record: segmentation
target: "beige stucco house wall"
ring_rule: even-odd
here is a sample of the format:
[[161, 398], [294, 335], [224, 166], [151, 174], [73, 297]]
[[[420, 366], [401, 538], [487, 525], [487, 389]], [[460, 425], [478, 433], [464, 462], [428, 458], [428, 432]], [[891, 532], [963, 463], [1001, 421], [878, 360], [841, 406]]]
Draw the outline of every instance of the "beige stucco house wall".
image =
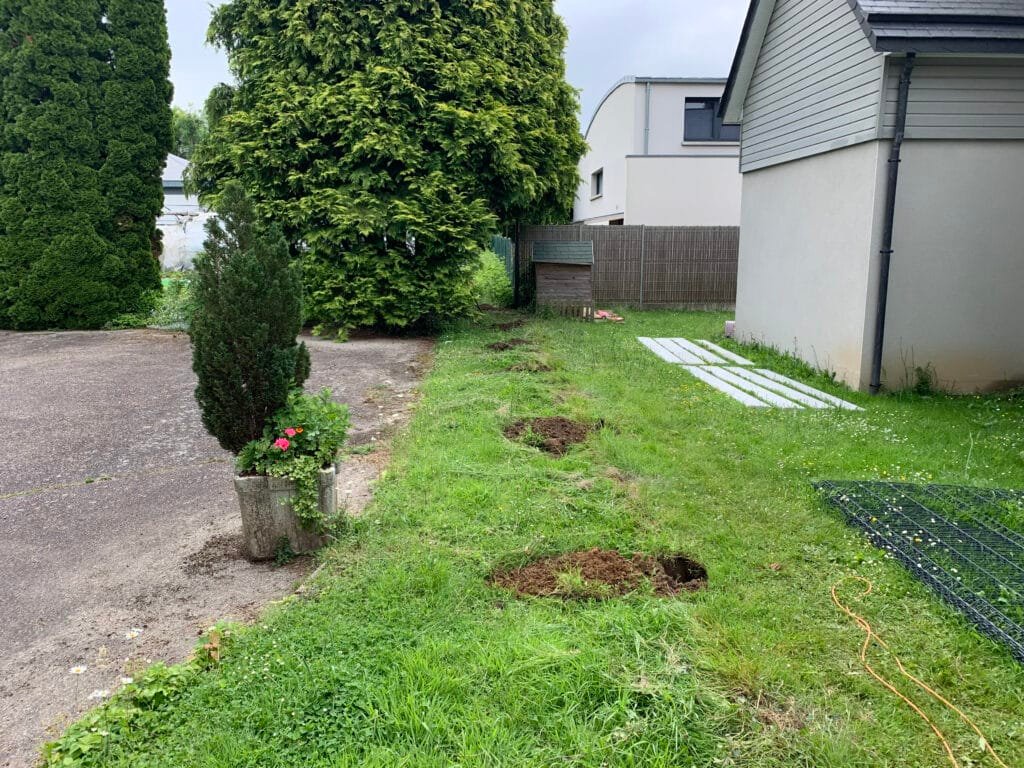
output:
[[[573, 215], [576, 223], [599, 224], [617, 223], [668, 226], [739, 226], [741, 182], [738, 170], [739, 144], [733, 141], [693, 142], [684, 141], [684, 110], [687, 98], [720, 98], [725, 81], [720, 79], [626, 78], [615, 85], [601, 102], [585, 134], [590, 149], [579, 164], [580, 183]], [[599, 172], [602, 178], [601, 190], [595, 189], [595, 176]]]
[[[888, 174], [903, 53], [875, 49], [866, 10], [847, 0], [754, 0], [730, 80], [725, 117], [742, 123], [742, 219], [736, 328], [741, 339], [765, 343], [834, 373], [854, 388], [868, 389], [873, 358]], [[909, 111], [897, 194], [881, 382], [889, 390], [914, 384], [918, 368], [930, 370], [941, 388], [965, 392], [982, 391], [1024, 382], [1024, 55], [994, 54], [970, 56], [917, 51], [909, 94]]]

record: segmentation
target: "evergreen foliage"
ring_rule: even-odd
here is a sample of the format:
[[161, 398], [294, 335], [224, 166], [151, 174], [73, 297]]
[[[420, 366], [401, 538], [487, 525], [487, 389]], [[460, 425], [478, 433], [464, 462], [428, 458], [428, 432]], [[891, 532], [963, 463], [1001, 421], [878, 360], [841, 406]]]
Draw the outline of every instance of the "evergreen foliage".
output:
[[142, 309], [148, 293], [159, 288], [159, 237], [154, 223], [163, 205], [161, 177], [170, 142], [169, 50], [163, 0], [0, 0], [0, 120], [4, 126], [0, 136], [0, 326], [28, 329], [56, 327], [99, 328], [117, 315]]
[[226, 49], [239, 86], [216, 93], [221, 110], [195, 156], [190, 182], [206, 199], [216, 199], [225, 179], [241, 179], [263, 217], [281, 222], [294, 254], [304, 258], [311, 318], [320, 323], [346, 327], [379, 324], [397, 328], [459, 310], [473, 301], [469, 283], [477, 258], [492, 233], [517, 221], [543, 223], [567, 219], [577, 187], [577, 163], [584, 149], [576, 115], [577, 97], [564, 78], [565, 28], [550, 0], [443, 0], [311, 3], [300, 0], [233, 0], [216, 10], [210, 38]]
[[289, 392], [303, 384], [311, 371], [308, 349], [295, 340], [302, 328], [302, 282], [299, 267], [291, 263], [288, 247], [279, 227], [259, 224], [251, 202], [239, 182], [225, 184], [217, 210], [220, 218], [208, 221], [205, 252], [196, 259], [194, 285], [196, 305], [190, 329], [193, 351], [193, 367], [199, 381], [196, 394], [205, 427], [225, 449], [237, 454], [250, 442], [263, 436], [266, 424], [288, 401]]
[[203, 113], [185, 109], [174, 106], [172, 114], [173, 136], [173, 153], [185, 159], [191, 159], [196, 148], [206, 135], [208, 131], [207, 119]]

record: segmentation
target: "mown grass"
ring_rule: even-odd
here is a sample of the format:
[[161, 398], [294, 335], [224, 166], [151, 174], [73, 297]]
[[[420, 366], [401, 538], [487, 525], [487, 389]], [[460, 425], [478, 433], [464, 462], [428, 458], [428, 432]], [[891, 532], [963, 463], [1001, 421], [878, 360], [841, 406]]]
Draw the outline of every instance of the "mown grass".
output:
[[[496, 355], [483, 347], [505, 336], [486, 325], [463, 328], [443, 337], [416, 416], [366, 517], [326, 555], [327, 568], [307, 594], [271, 611], [258, 626], [235, 633], [220, 663], [195, 671], [166, 699], [118, 718], [95, 718], [83, 727], [108, 732], [80, 757], [79, 764], [113, 766], [763, 766], [940, 766], [948, 763], [929, 727], [864, 673], [856, 659], [862, 633], [830, 602], [829, 586], [851, 573], [872, 579], [876, 592], [862, 601], [851, 584], [843, 595], [894, 647], [913, 671], [944, 692], [979, 722], [1008, 765], [1024, 765], [1024, 669], [827, 511], [809, 485], [816, 478], [885, 478], [1024, 487], [1024, 397], [846, 396], [867, 408], [865, 412], [749, 411], [651, 355], [635, 341], [637, 335], [717, 338], [724, 315], [632, 312], [623, 327], [540, 319], [515, 332], [538, 345]], [[638, 596], [603, 602], [520, 601], [487, 585], [489, 572], [545, 554], [597, 546], [632, 551], [689, 553], [709, 566], [710, 589], [670, 601]], [[503, 438], [501, 428], [516, 419], [549, 414], [606, 422], [588, 443], [560, 460]], [[986, 765], [976, 736], [940, 707], [925, 705], [966, 765]], [[842, 395], [828, 380], [761, 349], [758, 360]], [[556, 370], [538, 374], [508, 372], [509, 366], [540, 357]], [[892, 663], [873, 653], [878, 670], [896, 676]]]

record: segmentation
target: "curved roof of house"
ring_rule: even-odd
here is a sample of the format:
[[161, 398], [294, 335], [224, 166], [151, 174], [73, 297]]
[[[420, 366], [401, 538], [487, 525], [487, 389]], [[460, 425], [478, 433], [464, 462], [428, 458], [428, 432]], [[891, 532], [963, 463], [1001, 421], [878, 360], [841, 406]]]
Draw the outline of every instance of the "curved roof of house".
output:
[[605, 94], [599, 102], [587, 126], [584, 137], [588, 136], [596, 118], [603, 106], [614, 93], [621, 87], [628, 85], [639, 84], [643, 85], [649, 83], [655, 84], [710, 85], [723, 85], [727, 82], [725, 78], [667, 77], [626, 76], [615, 83]]

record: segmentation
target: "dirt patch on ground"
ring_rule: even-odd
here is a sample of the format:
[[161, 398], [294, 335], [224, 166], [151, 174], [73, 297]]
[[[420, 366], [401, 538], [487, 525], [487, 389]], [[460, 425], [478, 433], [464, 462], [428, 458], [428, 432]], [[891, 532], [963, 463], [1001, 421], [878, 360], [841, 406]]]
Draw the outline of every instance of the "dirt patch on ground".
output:
[[494, 324], [494, 328], [506, 332], [522, 328], [528, 323], [523, 319], [518, 319], [507, 322]]
[[528, 346], [532, 343], [527, 340], [520, 338], [514, 338], [508, 340], [494, 343], [487, 346], [487, 348], [493, 351], [507, 351], [519, 347]]
[[212, 537], [204, 545], [201, 549], [185, 558], [183, 565], [183, 572], [188, 576], [202, 575], [207, 576], [226, 570], [229, 564], [235, 560], [242, 558], [242, 536], [237, 534], [226, 534]]
[[544, 417], [515, 422], [507, 427], [504, 432], [506, 437], [512, 440], [524, 442], [557, 456], [564, 456], [572, 445], [583, 443], [594, 429], [592, 426], [561, 417]]
[[550, 365], [534, 360], [521, 363], [512, 366], [507, 369], [509, 372], [530, 373], [541, 373], [550, 372], [554, 370]]
[[655, 557], [638, 553], [627, 559], [618, 552], [596, 549], [543, 558], [520, 568], [493, 574], [490, 580], [493, 585], [512, 590], [521, 596], [527, 595], [567, 599], [606, 599], [623, 596], [644, 589], [650, 589], [655, 596], [670, 597], [685, 592], [694, 592], [707, 587], [708, 574], [704, 566], [684, 556]]

